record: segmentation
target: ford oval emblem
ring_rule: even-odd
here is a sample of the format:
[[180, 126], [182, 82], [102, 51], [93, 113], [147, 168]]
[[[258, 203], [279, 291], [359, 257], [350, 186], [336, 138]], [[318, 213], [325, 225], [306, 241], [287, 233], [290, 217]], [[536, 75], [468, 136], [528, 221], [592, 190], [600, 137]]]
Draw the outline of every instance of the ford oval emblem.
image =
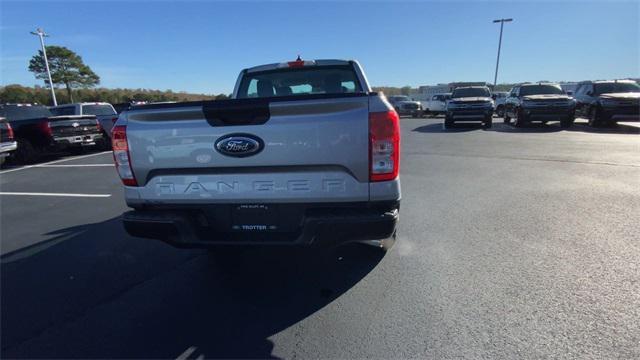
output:
[[235, 157], [245, 157], [254, 155], [260, 152], [264, 148], [264, 144], [262, 140], [254, 135], [246, 134], [231, 134], [222, 137], [217, 140], [215, 144], [215, 149], [219, 152], [224, 155]]

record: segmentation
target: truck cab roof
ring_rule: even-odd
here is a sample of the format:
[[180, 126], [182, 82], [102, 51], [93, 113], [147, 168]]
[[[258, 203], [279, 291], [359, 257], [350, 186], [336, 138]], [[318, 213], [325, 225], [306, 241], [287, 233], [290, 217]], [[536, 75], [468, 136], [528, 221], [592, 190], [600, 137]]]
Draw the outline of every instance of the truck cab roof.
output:
[[110, 103], [104, 102], [78, 102], [74, 103], [60, 104], [56, 106], [50, 106], [50, 108], [55, 108], [67, 106], [84, 105], [110, 105]]
[[299, 60], [287, 62], [274, 63], [256, 66], [249, 68], [244, 69], [243, 72], [251, 73], [256, 72], [266, 71], [273, 70], [290, 67], [318, 66], [322, 66], [349, 65], [354, 61], [352, 60], [328, 59], [319, 59], [317, 60]]

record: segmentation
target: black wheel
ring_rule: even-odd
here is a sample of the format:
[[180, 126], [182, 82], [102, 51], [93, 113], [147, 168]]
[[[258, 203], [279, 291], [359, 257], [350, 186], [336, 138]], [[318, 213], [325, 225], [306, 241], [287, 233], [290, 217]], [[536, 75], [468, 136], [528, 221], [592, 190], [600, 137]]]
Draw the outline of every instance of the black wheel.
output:
[[527, 124], [527, 120], [521, 108], [517, 112], [517, 117], [515, 118], [514, 125], [516, 127], [522, 127], [526, 125]]
[[504, 125], [505, 124], [509, 124], [511, 123], [511, 119], [506, 113], [506, 111], [503, 118]]
[[453, 127], [454, 123], [453, 119], [449, 118], [450, 117], [445, 117], [445, 119], [443, 125], [444, 129], [449, 129]]
[[503, 117], [505, 116], [504, 107], [503, 105], [499, 105], [496, 110], [496, 113], [498, 117]]
[[103, 137], [100, 139], [96, 141], [96, 148], [100, 151], [107, 151], [111, 150], [111, 140], [106, 133], [103, 132]]
[[560, 124], [561, 128], [568, 128], [572, 126], [574, 124], [575, 118], [574, 116], [568, 116], [560, 121]]
[[40, 158], [41, 152], [29, 141], [25, 139], [17, 139], [17, 149], [15, 153], [15, 158], [18, 163], [25, 164], [30, 164], [36, 162]]
[[492, 127], [492, 116], [490, 116], [484, 120], [483, 124], [483, 128], [486, 129], [491, 129]]
[[591, 127], [597, 127], [601, 125], [602, 124], [600, 115], [597, 108], [591, 108], [588, 115], [588, 125]]

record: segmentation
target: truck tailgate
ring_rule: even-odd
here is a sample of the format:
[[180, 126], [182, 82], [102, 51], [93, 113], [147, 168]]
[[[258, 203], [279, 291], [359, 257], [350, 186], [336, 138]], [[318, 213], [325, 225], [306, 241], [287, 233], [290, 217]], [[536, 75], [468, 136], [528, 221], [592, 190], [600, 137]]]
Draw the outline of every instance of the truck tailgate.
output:
[[54, 137], [61, 137], [78, 136], [98, 133], [100, 132], [95, 116], [91, 115], [84, 116], [80, 115], [72, 115], [68, 116], [61, 116], [49, 117], [48, 119], [51, 130]]
[[[139, 186], [127, 191], [137, 191], [140, 198], [150, 202], [187, 204], [192, 203], [285, 202], [339, 202], [368, 201], [369, 195], [368, 177], [369, 173], [368, 97], [364, 96], [305, 99], [274, 99], [258, 101], [254, 99], [239, 99], [216, 102], [213, 110], [205, 103], [184, 106], [144, 107], [127, 113], [127, 134], [133, 171]], [[262, 150], [250, 156], [240, 157], [226, 155], [214, 147], [217, 141], [232, 135], [255, 137], [264, 144]]]

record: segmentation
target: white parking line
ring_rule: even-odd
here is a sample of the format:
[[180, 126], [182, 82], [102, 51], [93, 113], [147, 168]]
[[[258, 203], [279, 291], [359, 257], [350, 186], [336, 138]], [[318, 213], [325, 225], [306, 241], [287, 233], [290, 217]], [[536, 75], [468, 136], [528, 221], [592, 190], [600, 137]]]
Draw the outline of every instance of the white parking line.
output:
[[111, 153], [111, 151], [103, 151], [105, 152], [100, 152], [98, 153], [78, 156], [62, 159], [49, 162], [41, 164], [31, 165], [0, 171], [0, 174], [3, 174], [26, 169], [41, 167], [45, 167], [48, 165], [74, 160], [86, 158], [104, 154], [107, 153]]
[[77, 197], [100, 198], [104, 198], [111, 197], [111, 194], [92, 194], [70, 193], [48, 193], [26, 192], [0, 192], [0, 195], [21, 196], [46, 196], [69, 197]]

